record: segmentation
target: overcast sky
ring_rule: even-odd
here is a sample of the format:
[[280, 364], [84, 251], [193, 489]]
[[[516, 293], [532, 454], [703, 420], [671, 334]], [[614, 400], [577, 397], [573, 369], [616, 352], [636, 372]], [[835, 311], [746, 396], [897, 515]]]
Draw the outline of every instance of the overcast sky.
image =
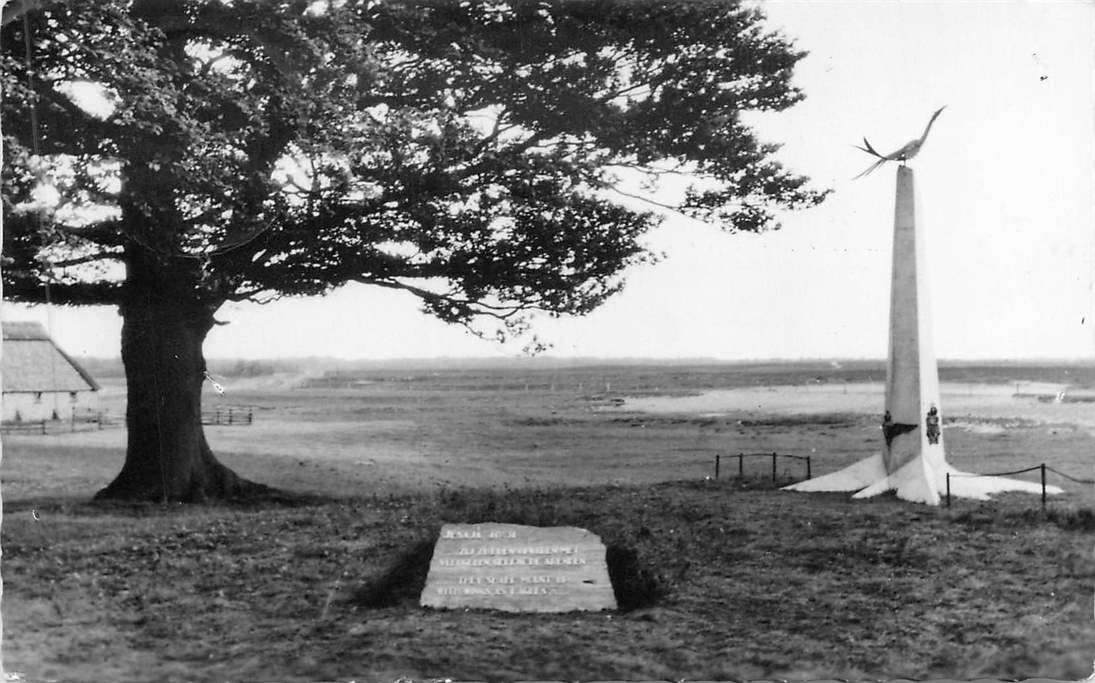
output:
[[[630, 271], [626, 290], [584, 319], [541, 319], [536, 330], [555, 356], [767, 358], [884, 358], [886, 350], [895, 169], [891, 163], [863, 179], [850, 180], [872, 161], [851, 146], [865, 136], [884, 154], [919, 136], [932, 112], [946, 104], [914, 166], [924, 231], [932, 257], [929, 267], [937, 354], [944, 359], [1091, 358], [1095, 350], [1095, 3], [1080, 0], [1055, 2], [770, 2], [763, 5], [771, 23], [811, 54], [798, 65], [795, 82], [808, 97], [790, 111], [753, 120], [764, 139], [785, 144], [779, 158], [833, 193], [820, 208], [783, 216], [783, 230], [761, 235], [727, 235], [712, 227], [672, 216], [647, 242], [668, 256], [662, 263]], [[206, 356], [264, 358], [313, 355], [358, 358], [516, 355], [523, 344], [499, 346], [427, 318], [410, 295], [357, 286], [321, 299], [292, 299], [268, 305], [226, 305], [217, 317], [231, 322], [210, 332]], [[5, 304], [4, 318], [45, 321], [64, 348], [75, 355], [118, 356], [121, 320], [113, 309], [25, 309]]]

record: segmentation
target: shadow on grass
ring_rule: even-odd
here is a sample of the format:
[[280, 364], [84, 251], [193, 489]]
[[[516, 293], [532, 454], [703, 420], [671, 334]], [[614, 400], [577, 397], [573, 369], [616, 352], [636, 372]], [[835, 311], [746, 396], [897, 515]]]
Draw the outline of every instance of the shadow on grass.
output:
[[606, 562], [616, 599], [619, 611], [625, 612], [654, 606], [664, 598], [668, 592], [665, 582], [659, 574], [649, 569], [642, 563], [638, 554], [635, 550], [621, 545], [609, 544], [606, 550]]
[[417, 605], [421, 592], [424, 588], [435, 543], [435, 538], [417, 542], [376, 579], [364, 585], [353, 594], [350, 602], [369, 608], [383, 608], [404, 605]]

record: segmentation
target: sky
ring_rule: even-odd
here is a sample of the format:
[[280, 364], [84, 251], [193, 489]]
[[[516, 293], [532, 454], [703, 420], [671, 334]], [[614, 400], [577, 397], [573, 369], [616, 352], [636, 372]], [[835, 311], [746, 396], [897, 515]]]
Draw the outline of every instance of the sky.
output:
[[[820, 207], [781, 215], [782, 230], [759, 235], [722, 233], [718, 228], [673, 215], [645, 241], [665, 259], [628, 271], [626, 289], [585, 318], [535, 318], [535, 333], [557, 357], [766, 359], [886, 357], [895, 165], [853, 181], [872, 159], [852, 146], [865, 136], [884, 154], [919, 136], [932, 112], [946, 104], [913, 166], [921, 215], [917, 221], [931, 254], [928, 268], [936, 353], [942, 359], [1095, 358], [1095, 3], [1077, 0], [1050, 2], [818, 2], [762, 2], [769, 24], [810, 54], [797, 66], [794, 82], [807, 98], [786, 112], [749, 116], [763, 140], [784, 143], [777, 157], [791, 169], [834, 191]], [[204, 349], [209, 358], [267, 358], [313, 356], [375, 359], [520, 355], [524, 341], [499, 345], [423, 315], [412, 295], [349, 285], [324, 298], [285, 299], [268, 305], [230, 304], [222, 308]], [[3, 318], [45, 322], [62, 347], [76, 356], [118, 357], [121, 320], [111, 308], [26, 308], [4, 303]]]

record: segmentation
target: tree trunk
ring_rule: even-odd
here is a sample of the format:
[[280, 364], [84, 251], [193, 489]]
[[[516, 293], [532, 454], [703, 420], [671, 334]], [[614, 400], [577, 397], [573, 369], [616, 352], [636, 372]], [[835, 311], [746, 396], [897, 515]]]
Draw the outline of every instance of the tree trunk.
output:
[[201, 392], [206, 368], [202, 350], [203, 341], [214, 323], [213, 314], [217, 306], [201, 302], [186, 281], [192, 279], [188, 269], [166, 267], [147, 252], [128, 260], [126, 292], [121, 308], [123, 319], [121, 352], [127, 378], [127, 447], [125, 465], [112, 483], [96, 495], [96, 500], [129, 500], [198, 502], [210, 499], [240, 498], [267, 492], [269, 488], [243, 479], [216, 460], [205, 438], [201, 420]]

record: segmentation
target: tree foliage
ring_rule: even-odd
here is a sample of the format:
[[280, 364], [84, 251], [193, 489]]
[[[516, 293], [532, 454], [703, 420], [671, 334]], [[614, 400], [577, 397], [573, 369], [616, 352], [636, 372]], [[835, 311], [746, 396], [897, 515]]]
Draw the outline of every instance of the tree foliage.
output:
[[517, 326], [527, 310], [585, 314], [618, 289], [623, 268], [650, 258], [639, 238], [659, 221], [659, 213], [626, 207], [616, 191], [621, 174], [693, 176], [696, 185], [675, 205], [679, 211], [735, 231], [771, 228], [776, 211], [812, 205], [823, 197], [771, 158], [777, 146], [761, 142], [742, 120], [742, 112], [783, 110], [803, 96], [789, 81], [800, 53], [784, 37], [765, 29], [761, 12], [738, 2], [619, 0], [380, 2], [74, 0], [46, 3], [3, 27], [4, 289], [10, 300], [42, 301], [46, 279], [55, 304], [127, 304], [127, 273], [145, 269], [167, 282], [156, 294], [163, 305], [184, 301], [214, 310], [225, 302], [320, 294], [352, 281], [412, 292], [440, 319], [465, 324], [484, 314]]

